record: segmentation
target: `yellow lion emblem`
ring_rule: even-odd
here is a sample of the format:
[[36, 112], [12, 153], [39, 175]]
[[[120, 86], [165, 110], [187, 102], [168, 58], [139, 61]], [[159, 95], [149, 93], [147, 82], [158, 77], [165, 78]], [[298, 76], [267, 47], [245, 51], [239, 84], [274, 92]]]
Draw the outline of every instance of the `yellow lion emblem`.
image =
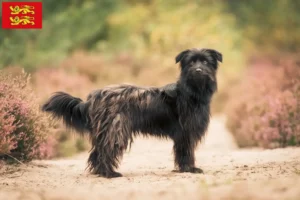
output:
[[34, 17], [24, 16], [20, 17], [20, 19], [17, 15], [16, 17], [12, 18], [14, 17], [10, 17], [11, 25], [17, 25], [22, 24], [20, 25], [25, 25], [29, 24], [33, 25], [36, 24], [32, 21], [30, 20], [34, 20]]
[[29, 14], [34, 14], [36, 13], [32, 10], [34, 10], [34, 6], [31, 6], [25, 5], [20, 7], [18, 6], [11, 6], [9, 7], [11, 11], [12, 16], [13, 15], [20, 14], [20, 13], [22, 14], [26, 14], [31, 13]]

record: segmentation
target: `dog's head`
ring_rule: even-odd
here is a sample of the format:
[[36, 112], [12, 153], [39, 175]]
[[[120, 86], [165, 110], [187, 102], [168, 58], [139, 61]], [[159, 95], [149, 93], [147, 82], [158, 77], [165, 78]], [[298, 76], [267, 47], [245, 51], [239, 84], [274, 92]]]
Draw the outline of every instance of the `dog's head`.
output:
[[193, 48], [195, 49], [191, 49], [183, 51], [177, 55], [175, 59], [176, 63], [180, 62], [181, 71], [182, 75], [183, 76], [189, 80], [195, 82], [195, 83], [200, 82], [204, 82], [202, 81], [209, 80], [215, 82], [216, 82], [216, 73], [218, 66], [218, 61], [222, 63], [222, 54], [219, 52], [215, 50], [211, 49], [199, 49]]

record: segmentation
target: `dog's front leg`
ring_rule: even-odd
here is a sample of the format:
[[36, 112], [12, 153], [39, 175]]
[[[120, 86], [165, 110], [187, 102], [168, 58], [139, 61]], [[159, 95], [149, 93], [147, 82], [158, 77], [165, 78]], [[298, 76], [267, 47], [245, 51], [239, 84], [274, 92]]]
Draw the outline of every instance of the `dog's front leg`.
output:
[[199, 173], [203, 173], [203, 170], [195, 167], [195, 152], [196, 144], [190, 136], [189, 134], [179, 133], [181, 134], [177, 134], [174, 138], [174, 144], [173, 148], [175, 157], [175, 167], [178, 169], [173, 171], [175, 172], [184, 172]]

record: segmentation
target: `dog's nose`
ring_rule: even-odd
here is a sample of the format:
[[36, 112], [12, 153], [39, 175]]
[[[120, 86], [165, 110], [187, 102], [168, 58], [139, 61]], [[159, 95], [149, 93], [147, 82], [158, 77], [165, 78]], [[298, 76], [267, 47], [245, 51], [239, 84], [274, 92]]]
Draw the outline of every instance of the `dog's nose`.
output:
[[201, 68], [197, 68], [196, 71], [197, 72], [202, 72], [202, 69]]

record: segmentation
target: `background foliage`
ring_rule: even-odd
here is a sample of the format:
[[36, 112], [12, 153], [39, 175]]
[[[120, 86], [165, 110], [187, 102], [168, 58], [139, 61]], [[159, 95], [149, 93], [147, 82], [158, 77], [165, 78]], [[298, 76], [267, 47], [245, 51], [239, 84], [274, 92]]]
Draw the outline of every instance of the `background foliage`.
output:
[[264, 51], [264, 53], [273, 54], [290, 53], [299, 52], [300, 48], [299, 43], [300, 45], [300, 17], [299, 13], [300, 5], [300, 1], [286, 0], [282, 1], [264, 0], [266, 1], [254, 0], [250, 1], [244, 0], [234, 1], [236, 0], [228, 0], [226, 8], [237, 18], [237, 26], [242, 29], [242, 33], [244, 38], [244, 46], [248, 49], [255, 49], [260, 51], [258, 52]]
[[43, 1], [43, 30], [28, 30], [24, 31], [10, 30], [1, 30], [0, 35], [0, 47], [1, 63], [0, 65], [2, 68], [10, 65], [19, 65], [23, 67], [27, 70], [33, 70], [44, 65], [54, 65], [58, 63], [70, 53], [76, 49], [83, 48], [88, 50], [93, 48], [95, 42], [100, 40], [105, 39], [107, 33], [106, 26], [106, 22], [105, 18], [112, 12], [116, 6], [116, 0], [110, 0], [93, 1], [83, 0], [65, 0], [60, 2], [49, 0]]
[[[300, 145], [300, 75], [299, 64], [290, 60], [294, 60], [290, 58], [288, 59], [279, 59], [276, 64], [266, 60], [262, 61], [256, 61], [248, 71], [243, 81], [238, 85], [233, 87], [231, 91], [233, 97], [229, 102], [227, 106], [228, 123], [228, 127], [234, 135], [240, 147], [245, 147], [258, 146], [268, 148], [282, 147]], [[236, 96], [237, 93], [241, 95]]]

